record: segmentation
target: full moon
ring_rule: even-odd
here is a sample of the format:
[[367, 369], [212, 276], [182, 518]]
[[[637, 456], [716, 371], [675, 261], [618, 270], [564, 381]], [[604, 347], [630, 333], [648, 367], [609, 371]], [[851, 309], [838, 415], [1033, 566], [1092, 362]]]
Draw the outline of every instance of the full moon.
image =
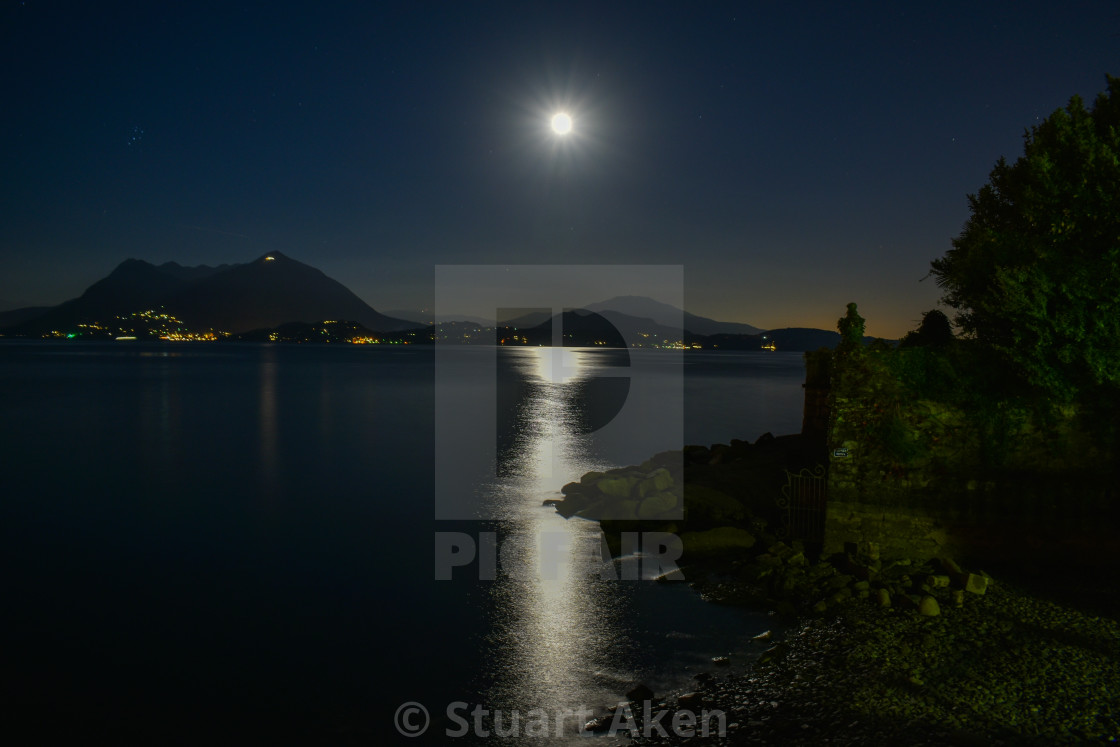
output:
[[563, 135], [568, 134], [572, 129], [572, 119], [567, 113], [556, 113], [551, 120], [551, 127], [556, 134]]

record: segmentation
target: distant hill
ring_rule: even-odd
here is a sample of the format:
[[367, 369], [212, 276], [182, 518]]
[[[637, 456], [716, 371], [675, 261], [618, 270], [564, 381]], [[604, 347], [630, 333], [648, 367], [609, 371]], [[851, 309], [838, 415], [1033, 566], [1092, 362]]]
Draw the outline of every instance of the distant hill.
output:
[[315, 322], [332, 319], [354, 321], [371, 330], [394, 331], [416, 327], [416, 323], [380, 314], [341, 284], [314, 268], [275, 252], [243, 265], [184, 267], [172, 262], [157, 266], [135, 258], [124, 261], [106, 277], [90, 286], [82, 295], [26, 320], [10, 322], [9, 333], [37, 335], [54, 330], [67, 330], [83, 322], [111, 322], [116, 316], [161, 308], [193, 328], [240, 333], [262, 328], [273, 328], [289, 322]]
[[680, 324], [689, 332], [699, 335], [730, 334], [756, 334], [763, 331], [752, 325], [734, 322], [723, 322], [696, 315], [673, 306], [644, 296], [620, 296], [586, 306], [588, 310], [600, 312], [607, 310], [616, 311], [634, 317], [651, 319], [659, 324], [670, 327]]
[[0, 312], [0, 329], [13, 326], [19, 325], [41, 316], [53, 307], [22, 307]]
[[[839, 332], [808, 328], [784, 328], [764, 331], [765, 339], [774, 341], [778, 350], [793, 351], [812, 351], [823, 347], [834, 348], [840, 343], [841, 338]], [[866, 345], [877, 338], [866, 336], [862, 339]]]

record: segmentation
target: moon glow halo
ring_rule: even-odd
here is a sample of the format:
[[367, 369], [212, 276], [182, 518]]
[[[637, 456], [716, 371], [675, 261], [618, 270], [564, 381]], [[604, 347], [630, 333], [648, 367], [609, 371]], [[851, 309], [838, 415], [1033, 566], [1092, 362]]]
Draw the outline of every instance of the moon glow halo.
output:
[[551, 126], [553, 131], [558, 135], [565, 135], [571, 132], [572, 128], [572, 119], [568, 114], [560, 112], [554, 115], [551, 120]]

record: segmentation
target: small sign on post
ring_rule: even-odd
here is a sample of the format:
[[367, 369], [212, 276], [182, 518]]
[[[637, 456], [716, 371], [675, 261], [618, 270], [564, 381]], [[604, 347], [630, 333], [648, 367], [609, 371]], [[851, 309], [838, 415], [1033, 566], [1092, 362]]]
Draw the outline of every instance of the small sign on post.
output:
[[841, 447], [833, 450], [832, 455], [835, 458], [846, 458], [849, 454], [849, 449]]

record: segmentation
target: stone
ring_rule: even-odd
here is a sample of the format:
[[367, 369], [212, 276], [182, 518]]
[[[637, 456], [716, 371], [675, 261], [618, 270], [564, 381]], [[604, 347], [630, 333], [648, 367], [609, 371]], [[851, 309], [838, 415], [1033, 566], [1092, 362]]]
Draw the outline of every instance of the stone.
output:
[[918, 605], [918, 613], [923, 616], [932, 617], [940, 615], [940, 608], [936, 599], [932, 596], [927, 595], [922, 597]]
[[596, 483], [596, 487], [603, 493], [609, 496], [623, 498], [629, 497], [631, 490], [637, 481], [636, 478], [628, 477], [611, 477], [601, 479]]
[[888, 608], [891, 606], [891, 596], [889, 591], [884, 588], [880, 588], [877, 593], [878, 595], [878, 602], [881, 607]]
[[664, 492], [661, 492], [647, 497], [639, 504], [637, 511], [637, 515], [639, 519], [646, 519], [653, 518], [670, 510], [677, 506], [677, 499], [674, 495]]
[[953, 590], [951, 594], [953, 602], [956, 607], [963, 607], [965, 594], [964, 590]]
[[711, 659], [714, 664], [721, 666], [726, 666], [730, 665], [730, 658], [727, 656], [718, 656]]
[[580, 492], [583, 486], [579, 483], [571, 482], [564, 485], [561, 489], [561, 494], [568, 495]]
[[965, 590], [973, 594], [982, 595], [986, 592], [988, 584], [988, 578], [983, 575], [968, 573], [964, 585]]
[[647, 479], [654, 481], [657, 490], [662, 491], [667, 489], [672, 486], [674, 481], [672, 476], [668, 469], [663, 468], [659, 468], [647, 474]]

